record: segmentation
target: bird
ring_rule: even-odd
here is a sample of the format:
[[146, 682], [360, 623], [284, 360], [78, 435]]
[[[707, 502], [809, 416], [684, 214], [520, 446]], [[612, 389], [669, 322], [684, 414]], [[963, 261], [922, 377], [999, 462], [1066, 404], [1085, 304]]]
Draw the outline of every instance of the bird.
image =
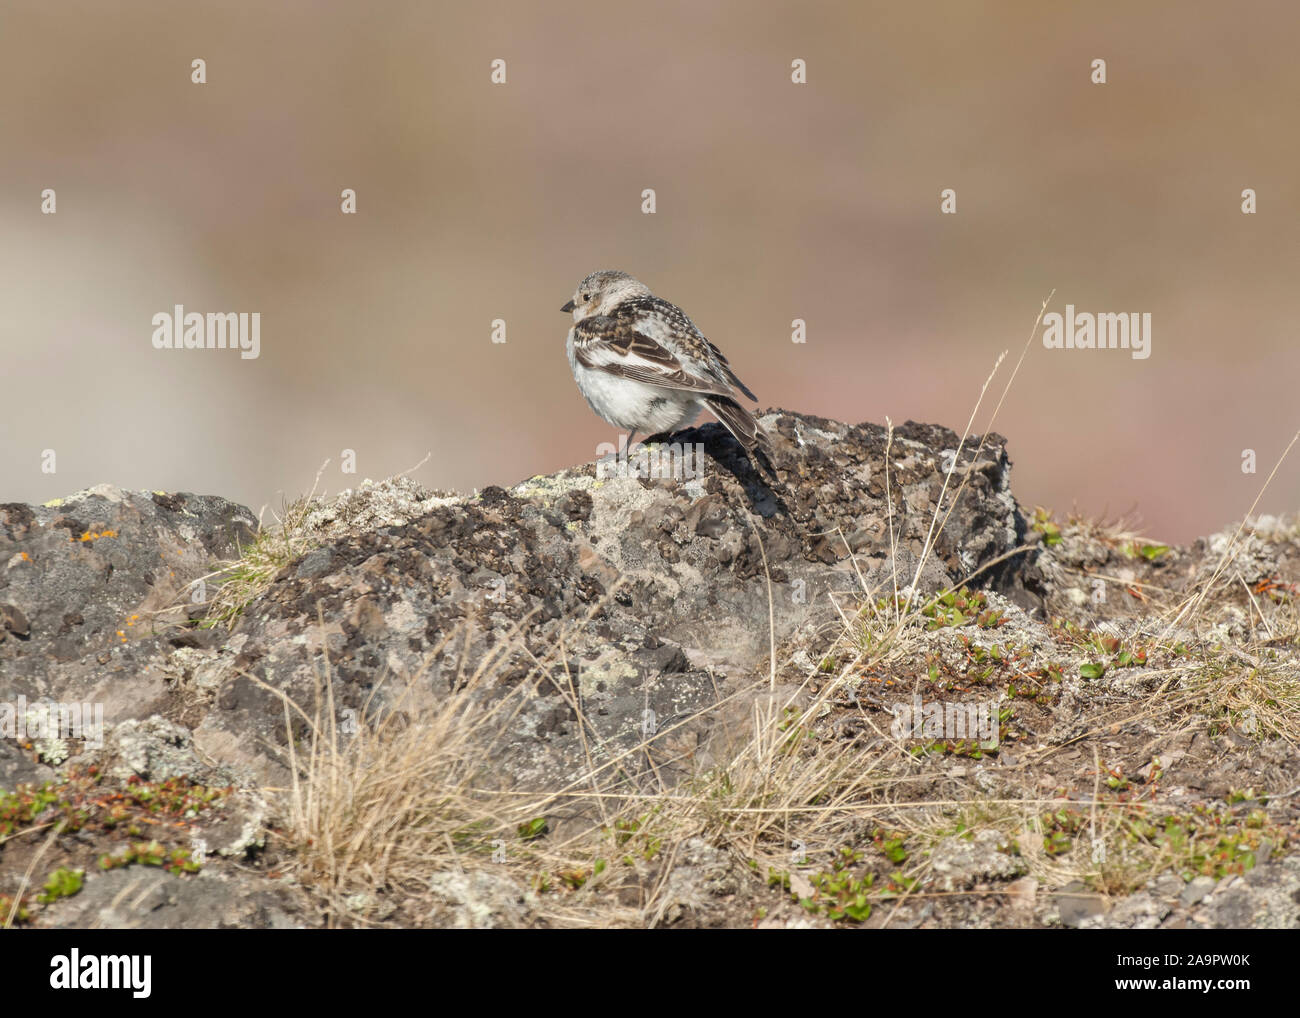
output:
[[578, 388], [593, 411], [610, 424], [629, 431], [626, 448], [630, 449], [637, 434], [669, 434], [690, 426], [702, 409], [711, 412], [732, 434], [755, 463], [771, 471], [771, 444], [754, 415], [740, 401], [740, 394], [757, 401], [752, 391], [740, 380], [721, 351], [702, 334], [685, 312], [624, 271], [600, 270], [585, 277], [560, 311], [573, 314], [573, 322], [566, 339], [567, 356]]

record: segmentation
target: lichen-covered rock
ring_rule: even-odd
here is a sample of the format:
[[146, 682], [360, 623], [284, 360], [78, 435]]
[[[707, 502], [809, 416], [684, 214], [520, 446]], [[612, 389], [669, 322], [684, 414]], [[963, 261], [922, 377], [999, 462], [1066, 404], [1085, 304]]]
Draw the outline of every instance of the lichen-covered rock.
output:
[[146, 717], [166, 708], [169, 696], [162, 672], [195, 596], [192, 584], [211, 572], [215, 560], [237, 557], [240, 545], [252, 539], [257, 521], [247, 509], [217, 497], [133, 491], [103, 485], [39, 506], [0, 504], [0, 699], [102, 704], [106, 723]]
[[665, 884], [660, 901], [659, 912], [663, 924], [672, 925], [685, 918], [702, 919], [714, 908], [717, 898], [735, 894], [740, 888], [740, 866], [726, 850], [720, 849], [701, 838], [691, 838], [684, 843]]
[[524, 889], [508, 876], [480, 870], [469, 872], [439, 872], [430, 876], [429, 889], [436, 903], [429, 918], [429, 924], [445, 928], [474, 929], [517, 928], [526, 924], [537, 903], [533, 893]]
[[[196, 729], [196, 740], [210, 755], [276, 783], [284, 778], [284, 713], [279, 691], [306, 705], [314, 699], [318, 675], [329, 674], [340, 711], [400, 709], [411, 683], [439, 697], [493, 660], [485, 700], [527, 689], [513, 721], [485, 755], [485, 777], [511, 785], [559, 787], [636, 746], [645, 733], [663, 732], [661, 761], [638, 760], [628, 766], [681, 768], [702, 748], [713, 721], [688, 721], [764, 666], [771, 645], [835, 617], [830, 595], [866, 584], [890, 591], [894, 572], [911, 582], [951, 463], [957, 462], [943, 504], [961, 495], [919, 576], [918, 587], [932, 592], [995, 563], [973, 581], [1022, 594], [1020, 548], [1026, 527], [1009, 489], [1009, 466], [1002, 438], [970, 439], [957, 457], [958, 436], [944, 429], [909, 423], [890, 436], [876, 425], [851, 426], [806, 415], [771, 413], [764, 417], [783, 482], [769, 487], [718, 425], [685, 432], [676, 441], [703, 444], [702, 476], [678, 479], [607, 477], [595, 463], [469, 497], [418, 496], [380, 484], [350, 492], [339, 512], [321, 511], [323, 544], [287, 568], [242, 614], [224, 648], [193, 668], [193, 682], [218, 690], [215, 708]], [[399, 521], [358, 532], [336, 529], [339, 518]]]
[[319, 925], [315, 912], [300, 889], [287, 882], [247, 873], [214, 874], [208, 871], [184, 880], [154, 867], [133, 866], [101, 873], [87, 873], [83, 889], [74, 896], [57, 902], [42, 919], [43, 928], [68, 929], [293, 929]]
[[933, 885], [937, 890], [948, 893], [973, 887], [980, 882], [990, 880], [1010, 880], [1023, 874], [1026, 867], [1020, 857], [1009, 849], [1006, 838], [996, 831], [984, 830], [969, 836], [954, 835], [943, 839], [931, 850], [930, 863], [934, 874]]
[[[84, 889], [39, 911], [35, 924], [53, 926], [537, 925], [560, 923], [556, 893], [616, 924], [831, 926], [765, 880], [752, 842], [732, 842], [708, 819], [712, 798], [634, 853], [621, 853], [615, 803], [649, 819], [670, 799], [676, 807], [754, 764], [755, 730], [786, 732], [781, 707], [819, 699], [781, 749], [863, 763], [863, 796], [885, 788], [864, 830], [830, 829], [862, 848], [888, 813], [945, 801], [1024, 802], [1025, 818], [990, 814], [970, 832], [910, 846], [904, 868], [917, 893], [882, 900], [868, 924], [889, 926], [1294, 927], [1300, 924], [1300, 857], [1293, 855], [1299, 763], [1289, 714], [1295, 673], [1294, 607], [1300, 595], [1295, 521], [1262, 519], [1181, 548], [1146, 543], [1117, 527], [1023, 515], [1011, 494], [1006, 443], [994, 434], [960, 443], [950, 430], [909, 423], [894, 431], [783, 412], [763, 414], [780, 480], [768, 483], [718, 425], [675, 436], [701, 455], [676, 476], [636, 476], [607, 461], [468, 495], [430, 491], [403, 477], [308, 501], [292, 515], [300, 552], [225, 626], [202, 617], [227, 561], [254, 537], [252, 513], [218, 498], [96, 488], [41, 507], [0, 505], [0, 723], [30, 721], [50, 704], [102, 709], [102, 741], [42, 731], [0, 732], [0, 787], [99, 781], [120, 790], [173, 779], [221, 788], [219, 809], [186, 809], [165, 849], [205, 860], [199, 875], [137, 867], [87, 872]], [[267, 805], [324, 732], [366, 781], [393, 761], [347, 757], [352, 738], [381, 716], [436, 757], [442, 739], [475, 800], [529, 805], [518, 819], [546, 818], [535, 866], [570, 876], [535, 886], [536, 872], [492, 862], [452, 837], [457, 863], [433, 855], [413, 884], [350, 882], [322, 908], [282, 874], [298, 872]], [[1238, 874], [1184, 880], [1176, 860], [1122, 890], [1098, 879], [1096, 848], [1079, 832], [1045, 861], [1031, 813], [1059, 798], [1062, 831], [1075, 804], [1097, 795], [1110, 811], [1150, 787], [1155, 805], [1186, 815], [1257, 808]], [[956, 706], [1006, 705], [997, 751], [895, 736], [895, 708], [914, 695]], [[962, 584], [985, 589], [956, 595], [965, 617], [923, 618], [886, 647], [861, 593], [888, 598], [915, 582], [921, 593]], [[15, 894], [26, 881], [32, 833], [0, 852], [0, 894]], [[117, 828], [56, 836], [46, 861], [73, 860], [97, 836], [108, 851]], [[595, 862], [564, 855], [585, 836], [597, 840], [607, 876], [573, 887]], [[866, 851], [880, 888], [894, 860]], [[422, 733], [440, 711], [452, 720], [430, 741]], [[815, 896], [805, 874], [789, 874], [801, 897]], [[771, 789], [778, 812], [790, 789]]]

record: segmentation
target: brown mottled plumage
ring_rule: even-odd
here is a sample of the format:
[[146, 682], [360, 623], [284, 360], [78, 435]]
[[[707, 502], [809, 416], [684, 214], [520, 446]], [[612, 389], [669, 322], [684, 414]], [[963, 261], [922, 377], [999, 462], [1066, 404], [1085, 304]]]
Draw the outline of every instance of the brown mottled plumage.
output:
[[713, 413], [753, 457], [756, 451], [770, 458], [770, 444], [754, 416], [739, 401], [738, 391], [754, 401], [756, 397], [738, 377], [721, 351], [704, 337], [683, 310], [651, 293], [648, 288], [624, 272], [600, 271], [586, 277], [562, 310], [573, 314], [574, 324], [565, 343], [576, 382], [591, 408], [606, 421], [630, 431], [629, 447], [637, 432], [668, 433], [688, 426], [703, 408]]

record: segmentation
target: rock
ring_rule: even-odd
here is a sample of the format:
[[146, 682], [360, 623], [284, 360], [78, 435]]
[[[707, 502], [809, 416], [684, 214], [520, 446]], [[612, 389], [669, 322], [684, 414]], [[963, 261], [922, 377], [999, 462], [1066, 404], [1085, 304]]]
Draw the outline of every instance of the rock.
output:
[[42, 917], [42, 927], [65, 929], [246, 929], [250, 928], [297, 929], [318, 925], [310, 906], [300, 890], [287, 883], [255, 875], [219, 876], [204, 871], [196, 876], [177, 876], [155, 868], [133, 866], [101, 873], [87, 873], [82, 890], [74, 896], [55, 903]]
[[0, 738], [0, 790], [11, 790], [22, 784], [38, 786], [55, 777], [55, 769], [35, 759], [33, 753], [24, 750], [8, 738]]
[[397, 904], [376, 894], [365, 892], [359, 892], [348, 896], [344, 902], [344, 906], [354, 915], [363, 919], [368, 922], [386, 922], [396, 913], [398, 908]]
[[[735, 860], [728, 854], [700, 838], [691, 838], [684, 843], [678, 859], [668, 878], [661, 902], [660, 915], [663, 923], [673, 925], [692, 913], [704, 914], [709, 908], [712, 898], [735, 894], [739, 887], [739, 871]], [[791, 880], [795, 881], [797, 874], [791, 873]]]
[[1085, 922], [1105, 914], [1107, 905], [1101, 895], [1093, 891], [1080, 881], [1072, 881], [1064, 887], [1053, 897], [1061, 924], [1068, 927], [1082, 928]]
[[1017, 877], [1025, 872], [1025, 865], [1019, 856], [1005, 850], [1007, 838], [997, 831], [982, 830], [969, 837], [958, 835], [943, 838], [932, 850], [930, 859], [933, 875], [929, 884], [932, 889], [943, 892], [951, 892], [972, 887], [979, 882], [992, 879], [1003, 880]]
[[1039, 885], [1039, 881], [1033, 877], [1025, 876], [1013, 881], [1007, 885], [1006, 889], [1012, 910], [1018, 920], [1022, 923], [1026, 923], [1033, 917]]
[[535, 897], [506, 875], [479, 870], [471, 872], [440, 872], [432, 875], [429, 882], [429, 890], [441, 903], [430, 917], [431, 925], [461, 929], [489, 929], [523, 926], [535, 905]]
[[0, 629], [10, 637], [0, 641], [0, 675], [4, 677], [3, 697], [36, 700], [47, 697], [61, 703], [102, 703], [106, 722], [145, 717], [166, 708], [168, 697], [161, 673], [172, 647], [162, 635], [169, 624], [183, 620], [190, 584], [210, 572], [214, 560], [237, 557], [239, 544], [250, 542], [257, 522], [249, 510], [217, 497], [139, 492], [103, 485], [42, 506], [0, 504]]
[[1212, 877], [1198, 876], [1188, 883], [1179, 897], [1183, 905], [1189, 907], [1199, 902], [1216, 887], [1216, 882]]
[[[316, 926], [322, 921], [485, 928], [556, 924], [566, 909], [612, 900], [617, 923], [640, 913], [644, 924], [830, 927], [769, 886], [749, 852], [694, 816], [655, 820], [656, 850], [615, 861], [579, 889], [555, 883], [544, 902], [513, 863], [487, 865], [468, 834], [450, 839], [462, 866], [429, 861], [428, 893], [407, 894], [360, 868], [316, 902], [274, 868], [300, 873], [280, 833], [291, 825], [263, 787], [290, 788], [289, 757], [310, 758], [317, 718], [345, 751], [380, 720], [399, 732], [445, 720], [440, 736], [475, 793], [545, 793], [546, 848], [564, 851], [586, 834], [599, 838], [625, 793], [651, 801], [687, 779], [705, 790], [753, 735], [757, 714], [828, 694], [789, 742], [791, 751], [877, 755], [899, 801], [1085, 801], [1097, 787], [1096, 750], [1109, 771], [1136, 785], [1161, 783], [1158, 803], [1185, 811], [1252, 787], [1271, 827], [1251, 841], [1255, 869], [1219, 882], [1157, 873], [1136, 893], [1107, 899], [1080, 880], [1057, 888], [1052, 873], [1089, 873], [1085, 835], [1049, 846], [1064, 857], [1026, 877], [1041, 831], [989, 830], [944, 839], [899, 864], [871, 849], [872, 828], [834, 830], [862, 850], [880, 888], [895, 864], [921, 878], [918, 896], [874, 910], [869, 925], [1062, 925], [1078, 927], [1300, 927], [1300, 868], [1283, 833], [1295, 812], [1281, 792], [1300, 781], [1294, 747], [1264, 712], [1195, 708], [1172, 733], [1126, 708], [1180, 682], [1179, 662], [1112, 661], [1101, 675], [1082, 671], [1120, 623], [1142, 624], [1150, 589], [1176, 593], [1212, 572], [1226, 535], [1180, 549], [1143, 548], [1102, 529], [1071, 525], [1050, 543], [1034, 531], [1011, 494], [1006, 442], [996, 434], [967, 440], [943, 500], [961, 495], [928, 558], [920, 558], [959, 438], [949, 430], [909, 422], [893, 432], [777, 410], [763, 415], [781, 481], [770, 486], [717, 424], [674, 436], [703, 446], [701, 475], [667, 478], [605, 476], [610, 463], [590, 464], [469, 495], [431, 492], [403, 477], [307, 504], [300, 553], [227, 625], [209, 625], [190, 585], [204, 578], [206, 599], [217, 593], [213, 571], [254, 537], [253, 514], [220, 498], [96, 488], [44, 506], [0, 505], [0, 721], [45, 704], [102, 707], [104, 741], [55, 733], [0, 739], [0, 790], [64, 779], [93, 765], [105, 783], [187, 781], [229, 789], [213, 812], [187, 811], [179, 846], [208, 860], [197, 876], [133, 866], [88, 874], [83, 891], [37, 912], [36, 926]], [[826, 649], [828, 632], [844, 632], [833, 595], [906, 588], [914, 579], [921, 594], [960, 584], [981, 588], [984, 619], [915, 629], [871, 675]], [[1004, 744], [982, 756], [955, 744], [899, 755], [888, 712], [917, 691], [975, 703], [1008, 688], [1004, 653], [1016, 667]], [[1283, 600], [1293, 593], [1300, 546], [1289, 524], [1251, 534], [1234, 574]], [[1285, 642], [1227, 650], [1265, 682], [1288, 679], [1292, 650]], [[1216, 606], [1206, 629], [1222, 641], [1245, 639], [1263, 612], [1245, 600]], [[24, 882], [24, 854], [0, 855], [0, 894]], [[88, 851], [82, 832], [57, 839], [50, 853]], [[1117, 627], [1126, 648], [1152, 635]], [[807, 874], [790, 873], [791, 887], [812, 893]], [[1045, 610], [1064, 614], [1069, 627], [1046, 625]], [[118, 829], [90, 832], [107, 846]], [[1095, 598], [1102, 576], [1114, 597]]]
[[[400, 710], [410, 683], [440, 696], [488, 655], [498, 654], [484, 702], [528, 686], [516, 723], [491, 746], [492, 776], [507, 786], [561, 787], [586, 772], [591, 743], [600, 759], [615, 758], [641, 741], [643, 728], [667, 731], [686, 754], [705, 750], [714, 720], [689, 720], [759, 668], [768, 652], [769, 577], [777, 643], [835, 617], [827, 593], [855, 583], [858, 569], [873, 583], [890, 574], [889, 508], [884, 485], [885, 431], [869, 424], [854, 427], [805, 415], [774, 413], [764, 418], [788, 483], [768, 489], [717, 425], [681, 433], [679, 441], [704, 443], [704, 477], [686, 480], [600, 479], [593, 464], [470, 497], [395, 500], [420, 516], [395, 514], [383, 485], [348, 494], [350, 517], [393, 519], [395, 524], [357, 533], [346, 530], [284, 572], [244, 613], [225, 652], [195, 667], [195, 681], [220, 690], [218, 706], [196, 729], [197, 744], [225, 764], [248, 768], [267, 784], [285, 780], [283, 710], [274, 689], [305, 705], [313, 698], [317, 672], [329, 672], [339, 709]], [[1018, 547], [1027, 527], [1010, 493], [1005, 442], [992, 435], [976, 458], [978, 439], [967, 442], [952, 487], [969, 478], [959, 504], [919, 578], [924, 591], [949, 584]], [[942, 482], [945, 453], [959, 444], [952, 431], [909, 423], [894, 433], [889, 477], [900, 571], [911, 578]], [[1013, 555], [974, 581], [1015, 589], [1023, 556]], [[367, 494], [390, 507], [367, 509]], [[576, 624], [594, 612], [594, 625]], [[327, 607], [323, 632], [317, 612]]]
[[234, 782], [229, 772], [219, 772], [199, 760], [195, 751], [192, 733], [182, 725], [155, 715], [143, 720], [128, 719], [110, 728], [102, 751], [88, 754], [87, 764], [91, 759], [102, 762], [104, 771], [110, 776], [124, 780], [133, 775], [145, 780], [158, 781], [184, 776], [197, 783], [223, 786]]
[[1202, 899], [1192, 917], [1196, 926], [1223, 929], [1259, 928], [1282, 929], [1300, 929], [1300, 856], [1291, 855], [1255, 867], [1243, 876], [1226, 878], [1218, 883], [1208, 896]]
[[17, 606], [10, 604], [0, 604], [0, 633], [11, 633], [15, 636], [24, 639], [30, 638], [30, 624], [26, 616]]
[[[1105, 928], [1144, 929], [1160, 928], [1162, 920], [1171, 912], [1169, 906], [1155, 900], [1149, 893], [1143, 891], [1120, 900], [1108, 913], [1086, 914], [1086, 906], [1080, 905], [1077, 912], [1071, 913], [1079, 917], [1076, 923], [1066, 923], [1082, 929]], [[1065, 913], [1063, 910], [1061, 922], [1065, 923]]]

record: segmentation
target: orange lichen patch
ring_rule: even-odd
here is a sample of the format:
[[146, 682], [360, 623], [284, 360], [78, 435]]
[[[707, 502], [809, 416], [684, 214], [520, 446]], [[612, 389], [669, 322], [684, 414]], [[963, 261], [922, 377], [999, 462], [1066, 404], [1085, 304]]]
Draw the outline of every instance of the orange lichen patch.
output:
[[1300, 593], [1300, 588], [1296, 584], [1283, 582], [1279, 577], [1271, 577], [1256, 583], [1253, 588], [1254, 593], [1274, 595], [1279, 591], [1293, 595]]
[[[118, 536], [117, 532], [113, 530], [106, 530], [101, 532], [85, 531], [79, 539], [81, 543], [92, 542], [101, 538], [114, 538]], [[77, 539], [70, 536], [70, 540], [76, 541]]]
[[134, 627], [137, 621], [143, 618], [138, 612], [129, 616], [124, 624], [125, 628], [116, 631], [121, 643], [128, 642], [126, 629]]
[[24, 561], [30, 561], [28, 554], [25, 552], [20, 552], [19, 554], [21, 559]]

